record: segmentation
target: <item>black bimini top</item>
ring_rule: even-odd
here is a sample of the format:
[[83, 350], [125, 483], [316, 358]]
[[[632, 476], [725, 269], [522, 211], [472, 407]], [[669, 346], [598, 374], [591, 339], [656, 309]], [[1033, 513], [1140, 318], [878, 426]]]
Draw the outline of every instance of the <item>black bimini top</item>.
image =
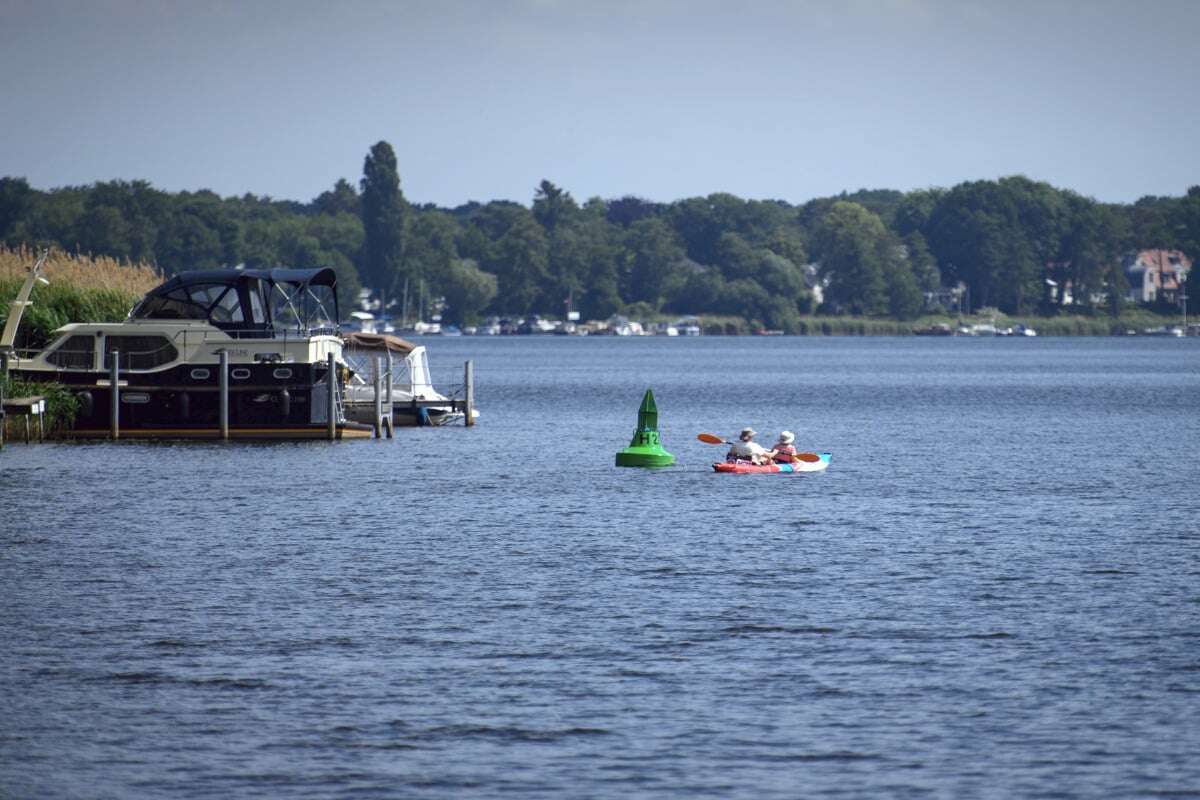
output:
[[276, 332], [293, 331], [307, 333], [336, 330], [339, 317], [336, 293], [336, 274], [330, 269], [226, 269], [181, 272], [148, 293], [131, 311], [129, 319], [205, 320], [235, 336], [264, 336]]

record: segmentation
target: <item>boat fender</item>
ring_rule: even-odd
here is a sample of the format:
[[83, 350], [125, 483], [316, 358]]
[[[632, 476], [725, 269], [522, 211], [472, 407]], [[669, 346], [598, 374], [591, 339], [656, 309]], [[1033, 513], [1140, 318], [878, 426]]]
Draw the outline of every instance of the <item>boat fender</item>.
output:
[[291, 395], [286, 387], [279, 392], [280, 410], [281, 414], [285, 419], [291, 416]]
[[81, 391], [76, 394], [79, 405], [80, 416], [89, 417], [94, 413], [94, 400], [91, 391]]
[[418, 426], [426, 426], [430, 425], [430, 418], [428, 409], [424, 407], [419, 407], [418, 409], [417, 422]]
[[188, 420], [190, 417], [190, 398], [189, 394], [185, 392], [181, 392], [178, 396], [179, 407], [178, 412], [181, 420]]

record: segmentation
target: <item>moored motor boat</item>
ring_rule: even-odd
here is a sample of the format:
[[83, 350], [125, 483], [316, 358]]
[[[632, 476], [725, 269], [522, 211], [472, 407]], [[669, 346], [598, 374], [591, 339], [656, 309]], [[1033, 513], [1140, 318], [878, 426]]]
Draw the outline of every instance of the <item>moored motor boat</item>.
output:
[[[383, 367], [390, 354], [394, 359], [390, 394], [394, 426], [444, 425], [464, 420], [464, 401], [451, 399], [433, 388], [425, 347], [391, 335], [354, 332], [343, 334], [344, 347], [343, 355], [351, 370], [345, 393], [345, 409], [347, 418], [369, 424], [374, 418], [375, 403], [371, 361], [378, 356]], [[381, 375], [382, 387], [386, 398], [388, 374]], [[478, 418], [478, 411], [472, 408], [472, 416]]]
[[67, 324], [57, 329], [47, 347], [33, 351], [15, 348], [17, 328], [35, 282], [40, 278], [40, 262], [30, 270], [0, 341], [13, 375], [29, 382], [58, 383], [75, 396], [79, 407], [72, 427], [61, 435], [74, 438], [131, 438], [154, 439], [296, 439], [363, 438], [371, 435], [371, 427], [346, 418], [343, 401], [347, 368], [338, 326], [336, 275], [332, 269], [222, 269], [181, 272], [146, 294], [123, 322]]
[[831, 453], [825, 452], [817, 454], [819, 459], [811, 462], [803, 461], [797, 461], [791, 464], [776, 463], [764, 465], [756, 465], [745, 461], [713, 463], [714, 472], [723, 473], [750, 474], [771, 473], [794, 473], [817, 472], [827, 469], [830, 463]]

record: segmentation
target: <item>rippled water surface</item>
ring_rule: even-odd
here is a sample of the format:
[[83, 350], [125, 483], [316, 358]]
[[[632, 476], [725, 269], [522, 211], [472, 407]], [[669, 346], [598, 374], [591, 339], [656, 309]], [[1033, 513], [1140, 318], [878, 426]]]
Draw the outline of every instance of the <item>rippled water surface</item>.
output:
[[[856, 796], [1023, 797], [1200, 796], [1200, 340], [576, 339], [461, 339], [427, 341], [443, 382], [470, 356], [476, 361], [481, 420], [475, 429], [400, 429], [397, 440], [273, 445], [119, 444], [7, 446], [0, 458], [0, 795], [6, 798], [443, 797], [735, 797]], [[832, 468], [820, 475], [716, 476], [706, 465], [722, 451], [695, 440], [698, 431], [730, 435], [749, 423], [769, 438], [788, 427], [801, 447], [833, 451]], [[614, 469], [613, 454], [628, 442], [645, 387], [657, 396], [664, 442], [680, 465], [657, 472]]]

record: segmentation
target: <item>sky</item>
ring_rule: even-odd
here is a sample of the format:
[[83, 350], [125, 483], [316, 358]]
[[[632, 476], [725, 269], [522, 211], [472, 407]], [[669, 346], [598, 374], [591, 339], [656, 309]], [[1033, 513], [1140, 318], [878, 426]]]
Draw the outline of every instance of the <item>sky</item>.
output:
[[210, 189], [224, 196], [248, 193], [307, 202], [342, 178], [358, 183], [368, 148], [384, 139], [396, 149], [403, 192], [411, 202], [449, 206], [506, 198], [529, 205], [540, 180], [548, 179], [578, 198], [636, 196], [662, 202], [717, 192], [795, 203], [859, 188], [917, 189], [1020, 174], [1108, 202], [1131, 202], [1144, 195], [1179, 195], [1200, 182], [1200, 0], [743, 0], [430, 0], [201, 0], [0, 0], [0, 176], [22, 176], [38, 189], [137, 178], [169, 191]]

